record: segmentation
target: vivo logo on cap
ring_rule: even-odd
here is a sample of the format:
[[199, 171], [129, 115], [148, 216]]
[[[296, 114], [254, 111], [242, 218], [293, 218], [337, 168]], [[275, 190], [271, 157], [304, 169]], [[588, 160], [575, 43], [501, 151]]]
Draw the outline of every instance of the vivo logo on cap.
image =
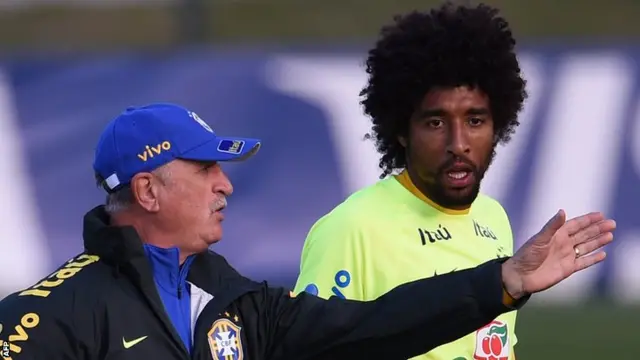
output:
[[168, 141], [164, 141], [154, 146], [148, 145], [145, 146], [145, 150], [141, 153], [137, 154], [138, 158], [145, 162], [150, 158], [152, 158], [156, 155], [160, 155], [163, 151], [167, 151], [171, 149], [171, 143]]

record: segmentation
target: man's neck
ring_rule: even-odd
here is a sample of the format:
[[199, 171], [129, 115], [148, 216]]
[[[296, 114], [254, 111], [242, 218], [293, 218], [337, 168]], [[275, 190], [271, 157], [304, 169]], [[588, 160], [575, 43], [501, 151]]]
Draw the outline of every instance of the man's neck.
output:
[[175, 236], [168, 235], [168, 233], [158, 228], [148, 221], [132, 214], [122, 212], [111, 216], [111, 225], [116, 226], [129, 226], [134, 228], [143, 244], [148, 244], [160, 248], [168, 249], [171, 248], [178, 248], [180, 253], [179, 260], [179, 264], [182, 265], [185, 261], [187, 257], [191, 255], [183, 251], [179, 246], [175, 244]]

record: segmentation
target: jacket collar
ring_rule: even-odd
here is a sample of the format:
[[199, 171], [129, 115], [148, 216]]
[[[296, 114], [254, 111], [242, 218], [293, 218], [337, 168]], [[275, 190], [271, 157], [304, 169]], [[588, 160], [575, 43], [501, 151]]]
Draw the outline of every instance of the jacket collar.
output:
[[[133, 268], [137, 276], [143, 275], [142, 278], [146, 278], [146, 274], [151, 274], [150, 265], [145, 253], [142, 241], [134, 228], [129, 226], [123, 227], [111, 226], [109, 216], [104, 209], [104, 205], [99, 205], [85, 214], [84, 221], [83, 235], [85, 248], [88, 253], [97, 255], [106, 263], [116, 267], [116, 271]], [[253, 288], [256, 283], [242, 276], [228, 263], [224, 257], [212, 251], [207, 251], [196, 256], [191, 266], [187, 280], [211, 294], [219, 293], [232, 287]]]
[[111, 226], [109, 216], [102, 205], [96, 207], [85, 214], [84, 218], [83, 231], [84, 246], [87, 252], [97, 255], [106, 262], [116, 265], [123, 265], [129, 263], [135, 258], [145, 257], [145, 254], [142, 242], [135, 229], [129, 226], [123, 227]]

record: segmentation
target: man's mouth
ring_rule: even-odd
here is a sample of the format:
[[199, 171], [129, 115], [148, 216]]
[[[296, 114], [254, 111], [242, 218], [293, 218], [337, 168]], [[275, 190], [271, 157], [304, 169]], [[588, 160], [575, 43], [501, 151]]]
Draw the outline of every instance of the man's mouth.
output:
[[445, 172], [445, 181], [448, 186], [454, 188], [463, 188], [468, 186], [472, 184], [474, 180], [474, 174], [473, 167], [465, 163], [458, 162], [449, 167]]
[[447, 173], [448, 177], [453, 179], [456, 180], [461, 180], [468, 176], [471, 173], [467, 171], [452, 171]]
[[210, 205], [210, 209], [212, 213], [214, 213], [222, 211], [227, 206], [227, 202], [226, 198], [223, 197], [216, 201], [212, 204]]

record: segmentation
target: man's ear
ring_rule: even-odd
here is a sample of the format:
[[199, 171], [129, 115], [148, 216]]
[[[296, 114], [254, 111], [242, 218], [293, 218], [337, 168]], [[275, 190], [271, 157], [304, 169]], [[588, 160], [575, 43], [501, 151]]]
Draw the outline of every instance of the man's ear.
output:
[[159, 203], [158, 199], [159, 185], [151, 173], [138, 173], [131, 179], [131, 188], [134, 200], [141, 207], [150, 212], [155, 212], [159, 211]]
[[398, 140], [402, 147], [404, 147], [406, 150], [407, 144], [408, 143], [406, 137], [400, 136], [398, 136]]

